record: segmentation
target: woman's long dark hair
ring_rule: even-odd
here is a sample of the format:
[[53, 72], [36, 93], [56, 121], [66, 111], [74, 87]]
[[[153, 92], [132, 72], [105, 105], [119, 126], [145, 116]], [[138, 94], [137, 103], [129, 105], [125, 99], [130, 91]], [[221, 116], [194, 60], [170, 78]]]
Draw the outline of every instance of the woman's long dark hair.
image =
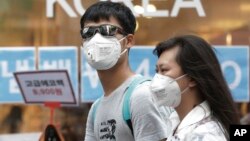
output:
[[193, 79], [197, 83], [196, 85], [203, 99], [204, 99], [208, 102], [212, 112], [212, 115], [217, 118], [225, 130], [224, 131], [227, 138], [229, 137], [229, 130], [230, 124], [239, 124], [239, 115], [235, 106], [236, 106], [234, 102], [227, 84], [223, 76], [222, 70], [221, 70], [219, 62], [211, 45], [201, 38], [193, 35], [184, 35], [182, 36], [178, 36], [162, 42], [157, 45], [153, 52], [159, 57], [164, 51], [174, 47], [179, 46], [180, 48], [177, 54], [176, 59], [177, 63], [182, 67], [183, 72]]

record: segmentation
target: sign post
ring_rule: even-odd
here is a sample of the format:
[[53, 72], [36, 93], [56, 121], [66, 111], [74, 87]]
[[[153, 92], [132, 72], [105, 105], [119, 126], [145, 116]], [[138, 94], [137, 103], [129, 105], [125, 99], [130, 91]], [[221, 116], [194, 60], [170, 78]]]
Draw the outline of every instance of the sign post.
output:
[[45, 107], [49, 107], [50, 109], [50, 124], [53, 124], [54, 122], [54, 110], [59, 107], [61, 106], [60, 102], [45, 102], [44, 105]]
[[53, 124], [54, 114], [54, 109], [60, 107], [62, 103], [64, 105], [70, 104], [70, 105], [74, 104], [76, 105], [77, 104], [76, 99], [70, 79], [67, 70], [46, 70], [41, 71], [35, 71], [15, 72], [14, 75], [20, 90], [26, 104], [45, 104], [43, 105], [50, 108], [50, 124]]

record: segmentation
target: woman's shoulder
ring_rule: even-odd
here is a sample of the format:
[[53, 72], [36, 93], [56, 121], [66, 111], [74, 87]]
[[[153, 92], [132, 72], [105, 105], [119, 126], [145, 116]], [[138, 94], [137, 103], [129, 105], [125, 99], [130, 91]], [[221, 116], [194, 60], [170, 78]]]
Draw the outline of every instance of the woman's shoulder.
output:
[[211, 119], [197, 125], [196, 128], [194, 128], [193, 132], [189, 133], [191, 134], [187, 136], [186, 137], [191, 140], [195, 140], [197, 139], [201, 141], [203, 141], [218, 140], [222, 141], [226, 140], [222, 126], [216, 121]]

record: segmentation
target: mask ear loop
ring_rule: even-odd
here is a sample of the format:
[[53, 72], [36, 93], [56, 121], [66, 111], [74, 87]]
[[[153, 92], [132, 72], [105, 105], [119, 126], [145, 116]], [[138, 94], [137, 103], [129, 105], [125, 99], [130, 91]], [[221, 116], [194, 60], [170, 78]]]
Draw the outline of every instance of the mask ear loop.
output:
[[124, 37], [117, 41], [119, 41], [119, 42], [126, 38], [128, 36], [124, 36]]
[[[181, 92], [180, 94], [182, 94], [186, 92], [189, 88], [189, 86], [187, 87], [182, 91]], [[185, 74], [181, 76], [174, 80], [178, 80], [188, 75], [186, 74]]]
[[[188, 75], [186, 74], [185, 74], [169, 82], [171, 83], [180, 79]], [[186, 92], [189, 88], [190, 87], [186, 87], [183, 91], [182, 90], [180, 94], [182, 94]]]
[[124, 54], [127, 50], [128, 49], [124, 49], [121, 53], [120, 56]]
[[[121, 52], [120, 56], [124, 54], [128, 49], [127, 48], [125, 49]], [[124, 37], [117, 41], [119, 41], [119, 42], [125, 39], [127, 36], [124, 36]]]
[[169, 83], [171, 83], [180, 79], [186, 76], [188, 74], [185, 74], [175, 79], [170, 81]]
[[183, 75], [175, 79], [175, 81], [176, 81], [188, 75], [186, 74]]
[[189, 88], [190, 87], [186, 87], [183, 91], [182, 90], [180, 94], [182, 94], [186, 92]]

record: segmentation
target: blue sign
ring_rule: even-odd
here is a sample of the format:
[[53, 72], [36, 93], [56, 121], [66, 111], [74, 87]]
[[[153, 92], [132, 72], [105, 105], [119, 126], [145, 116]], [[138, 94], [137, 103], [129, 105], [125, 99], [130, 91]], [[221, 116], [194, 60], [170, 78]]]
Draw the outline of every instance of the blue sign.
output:
[[153, 77], [155, 74], [156, 65], [158, 57], [154, 55], [153, 56], [153, 51], [154, 47], [150, 46], [136, 46], [136, 47], [131, 49], [129, 55], [129, 62], [132, 69], [132, 70], [138, 74], [141, 74], [147, 77]]
[[[226, 80], [232, 93], [234, 100], [238, 102], [244, 102], [249, 101], [249, 47], [245, 46], [239, 47], [240, 46], [228, 47], [216, 46], [216, 54], [220, 63]], [[154, 47], [146, 46], [138, 46], [131, 49], [129, 55], [129, 59], [130, 65], [133, 71], [142, 75], [152, 77], [155, 73], [155, 67], [157, 60], [157, 56], [154, 56], [152, 52]], [[89, 66], [83, 57], [82, 62], [82, 101], [87, 102], [91, 102], [95, 100], [103, 94], [103, 90], [98, 77], [96, 70]]]
[[39, 57], [39, 70], [56, 70], [60, 69], [63, 70], [67, 70], [69, 74], [74, 91], [77, 101], [79, 102], [78, 83], [78, 62], [77, 58], [78, 58], [77, 52], [77, 48], [76, 47], [72, 47], [66, 46], [68, 47], [45, 47], [39, 48], [39, 53], [38, 51]]
[[82, 61], [81, 70], [81, 100], [84, 102], [92, 102], [98, 98], [102, 96], [103, 92], [102, 86], [101, 86], [99, 78], [96, 70], [89, 65], [86, 60], [86, 59], [83, 54], [83, 49], [81, 50], [82, 54], [81, 63]]
[[215, 46], [216, 48], [216, 54], [219, 61], [226, 80], [232, 93], [232, 95], [234, 99], [234, 101], [239, 102], [249, 102], [249, 47], [247, 46], [235, 46], [231, 47], [223, 46]]
[[13, 72], [21, 71], [34, 70], [35, 70], [35, 60], [34, 62], [35, 56], [35, 52], [33, 47], [27, 47], [17, 48], [11, 47], [13, 48], [0, 48], [0, 103], [7, 103], [16, 102], [21, 103], [19, 102], [24, 102], [15, 79], [13, 75]]
[[[130, 49], [129, 56], [129, 62], [132, 70], [138, 74], [142, 74], [142, 75], [150, 77], [154, 75], [155, 73], [155, 66], [157, 58], [157, 57], [152, 54], [152, 52], [153, 48], [144, 46], [142, 47], [137, 46]], [[85, 102], [92, 102], [98, 98], [103, 95], [103, 89], [100, 83], [99, 76], [98, 78], [97, 71], [90, 66], [89, 65], [83, 55], [82, 60], [82, 88], [82, 101]]]
[[[104, 93], [96, 70], [89, 66], [84, 57], [81, 58], [81, 97], [79, 96], [78, 75], [78, 58], [77, 47], [63, 47], [45, 47], [39, 48], [37, 57], [35, 57], [35, 49], [30, 47], [14, 48], [0, 48], [0, 103], [23, 102], [23, 99], [15, 80], [13, 76], [13, 72], [35, 70], [35, 58], [38, 58], [39, 62], [38, 66], [40, 70], [49, 70], [64, 69], [68, 70], [69, 74], [78, 102], [79, 102], [79, 97], [84, 102], [92, 102], [98, 98]], [[226, 80], [229, 86], [235, 101], [240, 102], [245, 102], [249, 101], [249, 46], [235, 46], [231, 47], [221, 46], [216, 46], [216, 53]], [[155, 73], [155, 66], [158, 58], [152, 52], [154, 48], [153, 46], [137, 46], [130, 49], [129, 56], [129, 62], [132, 70], [137, 73], [141, 74], [145, 76], [152, 77]]]

